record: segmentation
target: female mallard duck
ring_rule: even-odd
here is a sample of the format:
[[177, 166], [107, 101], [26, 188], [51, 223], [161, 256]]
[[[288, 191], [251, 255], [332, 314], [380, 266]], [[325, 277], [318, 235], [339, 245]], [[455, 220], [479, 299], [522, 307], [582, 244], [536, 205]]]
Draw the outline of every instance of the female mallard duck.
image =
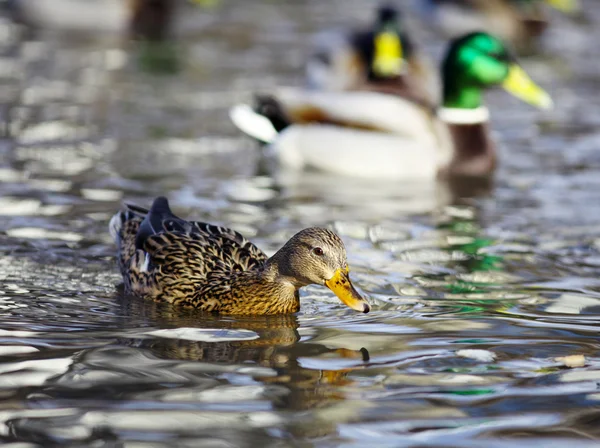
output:
[[428, 63], [418, 52], [410, 39], [401, 19], [400, 11], [391, 6], [381, 6], [377, 11], [376, 20], [370, 28], [343, 32], [324, 32], [317, 36], [316, 49], [308, 61], [306, 72], [309, 88], [337, 91], [364, 89], [379, 91], [389, 91], [430, 103], [434, 102], [432, 93], [434, 81], [430, 75]]
[[[446, 37], [454, 38], [468, 32], [486, 30], [510, 43], [518, 49], [530, 47], [533, 42], [546, 28], [548, 21], [547, 14], [543, 6], [544, 0], [428, 0], [421, 3], [428, 24], [433, 22]], [[578, 9], [578, 0], [545, 0], [545, 3], [565, 12], [572, 12]]]
[[485, 33], [473, 33], [453, 41], [443, 63], [443, 103], [436, 113], [396, 96], [372, 92], [308, 92], [296, 90], [283, 90], [267, 100], [260, 98], [255, 110], [245, 105], [234, 106], [230, 112], [231, 120], [243, 131], [257, 139], [270, 144], [269, 149], [282, 166], [297, 169], [310, 167], [337, 174], [376, 179], [434, 179], [438, 173], [477, 176], [487, 176], [493, 171], [495, 163], [494, 145], [490, 136], [488, 123], [489, 113], [483, 105], [482, 93], [487, 88], [500, 85], [519, 98], [541, 108], [548, 108], [552, 104], [549, 95], [537, 86], [517, 63], [500, 40]]
[[354, 288], [350, 280], [345, 248], [340, 238], [332, 231], [320, 228], [308, 228], [298, 233], [270, 258], [240, 234], [230, 229], [199, 222], [186, 221], [175, 216], [171, 211], [166, 198], [158, 197], [149, 211], [140, 207], [128, 205], [110, 220], [110, 232], [118, 247], [118, 260], [127, 293], [155, 300], [217, 313], [242, 315], [255, 314], [280, 314], [297, 312], [300, 307], [298, 289], [309, 284], [320, 284], [329, 287], [348, 307], [366, 313], [370, 311], [370, 306]]

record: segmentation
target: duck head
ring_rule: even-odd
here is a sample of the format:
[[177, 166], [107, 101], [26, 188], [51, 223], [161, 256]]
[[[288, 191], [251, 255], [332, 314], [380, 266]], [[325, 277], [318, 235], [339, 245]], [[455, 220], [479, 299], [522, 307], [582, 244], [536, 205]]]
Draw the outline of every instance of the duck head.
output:
[[406, 58], [411, 54], [411, 44], [406, 34], [402, 32], [402, 28], [400, 18], [400, 12], [392, 6], [383, 6], [378, 9], [376, 21], [374, 25], [373, 30], [369, 35], [370, 42], [366, 43], [367, 49], [364, 50], [366, 60], [370, 62], [369, 73], [370, 80], [388, 79], [398, 77], [406, 72]]
[[483, 90], [499, 85], [516, 97], [532, 105], [542, 109], [549, 109], [552, 105], [552, 100], [546, 92], [534, 83], [524, 70], [518, 64], [516, 59], [501, 40], [489, 34], [482, 32], [474, 32], [466, 35], [452, 42], [442, 67], [442, 76], [444, 81], [443, 102], [444, 107], [467, 109], [475, 109], [482, 105], [482, 94]]
[[312, 284], [326, 285], [344, 304], [355, 310], [365, 313], [370, 312], [370, 305], [356, 290], [352, 284], [350, 279], [345, 247], [338, 235], [327, 229], [314, 227], [302, 230], [294, 236], [269, 260], [269, 264], [275, 266], [278, 276], [293, 284], [297, 288]]

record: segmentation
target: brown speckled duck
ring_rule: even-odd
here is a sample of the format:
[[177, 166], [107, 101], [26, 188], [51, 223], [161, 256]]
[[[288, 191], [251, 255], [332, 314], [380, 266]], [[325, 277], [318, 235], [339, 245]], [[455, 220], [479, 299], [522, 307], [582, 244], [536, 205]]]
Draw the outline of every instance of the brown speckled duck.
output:
[[146, 298], [223, 314], [257, 315], [293, 313], [300, 309], [299, 288], [313, 283], [328, 286], [348, 307], [366, 313], [370, 311], [370, 306], [357, 292], [350, 281], [345, 249], [341, 239], [332, 231], [320, 228], [310, 228], [300, 231], [270, 258], [240, 234], [230, 229], [200, 222], [185, 221], [172, 213], [166, 198], [158, 197], [149, 210], [128, 204], [112, 218], [109, 226], [111, 234], [118, 246], [118, 260], [127, 293]]

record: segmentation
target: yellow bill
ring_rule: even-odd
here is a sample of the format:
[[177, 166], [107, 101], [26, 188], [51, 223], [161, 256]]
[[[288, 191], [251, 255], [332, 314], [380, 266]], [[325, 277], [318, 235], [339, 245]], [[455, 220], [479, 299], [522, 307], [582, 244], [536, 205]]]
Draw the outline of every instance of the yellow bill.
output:
[[580, 10], [579, 0], [546, 0], [548, 4], [556, 9], [565, 13], [572, 13]]
[[377, 76], [386, 77], [391, 77], [400, 75], [404, 69], [403, 48], [398, 34], [390, 31], [384, 31], [377, 34], [374, 41], [374, 58], [372, 64], [372, 70]]
[[212, 7], [216, 6], [219, 2], [219, 0], [189, 0], [191, 3], [199, 6], [206, 7]]
[[326, 286], [333, 291], [336, 296], [345, 304], [349, 307], [357, 311], [368, 313], [370, 310], [370, 306], [366, 300], [360, 296], [360, 295], [353, 286], [350, 280], [348, 268], [335, 270], [336, 271], [333, 277], [325, 282]]
[[516, 97], [532, 105], [541, 109], [549, 109], [553, 107], [553, 102], [549, 94], [533, 82], [524, 70], [518, 64], [511, 64], [508, 75], [502, 85], [504, 89]]

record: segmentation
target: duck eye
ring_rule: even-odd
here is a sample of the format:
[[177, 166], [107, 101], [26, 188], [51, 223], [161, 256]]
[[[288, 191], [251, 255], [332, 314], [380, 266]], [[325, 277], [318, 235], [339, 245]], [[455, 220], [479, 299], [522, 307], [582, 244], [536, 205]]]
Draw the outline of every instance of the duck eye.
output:
[[318, 256], [323, 256], [324, 254], [323, 248], [317, 247], [313, 249], [313, 253]]

